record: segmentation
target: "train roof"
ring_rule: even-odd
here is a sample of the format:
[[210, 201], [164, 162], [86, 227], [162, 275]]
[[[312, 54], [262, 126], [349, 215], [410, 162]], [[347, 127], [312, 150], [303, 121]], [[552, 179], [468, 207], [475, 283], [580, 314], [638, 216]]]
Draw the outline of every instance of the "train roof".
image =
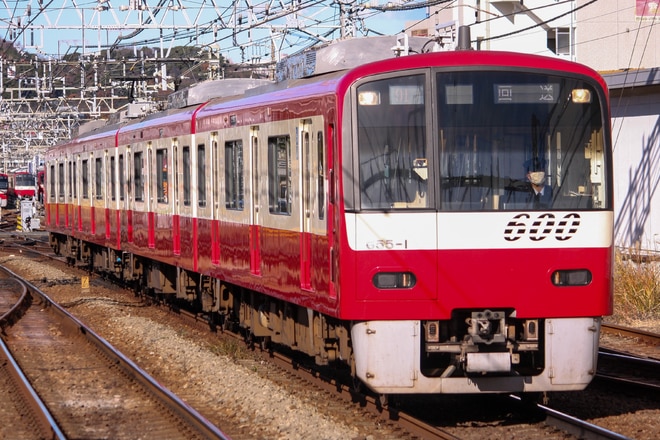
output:
[[590, 67], [574, 62], [553, 57], [515, 52], [493, 51], [459, 50], [424, 53], [410, 56], [384, 60], [356, 67], [347, 74], [345, 79], [351, 82], [354, 78], [366, 76], [377, 73], [400, 70], [432, 67], [436, 68], [449, 67], [455, 70], [463, 67], [467, 70], [481, 69], [486, 70], [514, 69], [553, 71], [564, 74], [568, 73], [592, 78], [600, 83], [603, 88], [607, 90], [607, 86], [601, 75]]
[[161, 112], [150, 114], [142, 118], [131, 121], [120, 127], [117, 135], [119, 144], [127, 144], [138, 141], [146, 141], [156, 139], [163, 137], [175, 137], [191, 133], [191, 122], [199, 106], [198, 104], [193, 106], [177, 109], [169, 109]]
[[352, 69], [359, 66], [381, 60], [396, 58], [400, 56], [415, 53], [421, 53], [430, 48], [429, 44], [434, 42], [428, 38], [420, 37], [408, 37], [405, 33], [394, 36], [380, 36], [348, 39], [335, 41], [306, 52], [290, 56], [277, 63], [275, 75], [276, 82], [315, 76], [339, 71]]
[[410, 53], [421, 53], [430, 40], [426, 38], [401, 36], [383, 36], [333, 41], [321, 46], [315, 47], [302, 53], [290, 56], [277, 63], [274, 80], [254, 78], [233, 78], [201, 82], [168, 95], [168, 108], [181, 108], [201, 104], [210, 100], [229, 100], [243, 95], [247, 96], [266, 93], [270, 91], [286, 89], [290, 81], [324, 75], [334, 72], [343, 71], [368, 63]]
[[240, 95], [251, 89], [273, 83], [266, 79], [238, 78], [228, 78], [230, 79], [215, 80], [198, 83], [184, 89], [174, 92], [168, 96], [167, 108], [170, 109], [182, 108], [201, 104], [213, 98], [225, 98]]

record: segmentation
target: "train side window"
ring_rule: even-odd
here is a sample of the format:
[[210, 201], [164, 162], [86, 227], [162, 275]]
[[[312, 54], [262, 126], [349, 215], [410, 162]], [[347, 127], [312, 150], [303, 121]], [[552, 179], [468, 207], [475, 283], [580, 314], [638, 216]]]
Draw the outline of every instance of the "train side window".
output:
[[[65, 193], [65, 172], [64, 163], [58, 163], [58, 194], [60, 201], [64, 201]], [[54, 198], [55, 192], [55, 184], [54, 171], [54, 167], [51, 167], [50, 180], [50, 190]]]
[[322, 131], [318, 131], [317, 136], [317, 166], [318, 170], [317, 175], [318, 182], [317, 183], [318, 216], [320, 220], [323, 220], [325, 216], [325, 171], [324, 173], [325, 165], [325, 145]]
[[110, 184], [111, 196], [111, 200], [114, 201], [116, 200], [116, 173], [115, 175], [116, 167], [116, 161], [114, 156], [110, 157]]
[[268, 179], [269, 209], [270, 213], [277, 214], [290, 215], [292, 203], [291, 184], [291, 169], [290, 140], [289, 136], [277, 136], [268, 138]]
[[190, 197], [191, 167], [190, 152], [190, 146], [184, 146], [182, 150], [183, 171], [183, 204], [186, 206], [190, 206], [191, 202]]
[[67, 172], [68, 170], [67, 179], [66, 185], [67, 187], [67, 194], [70, 199], [72, 196], [72, 162], [70, 161], [68, 162], [67, 163]]
[[243, 164], [243, 148], [241, 139], [236, 141], [225, 142], [225, 205], [227, 209], [243, 210], [244, 202], [244, 187]]
[[88, 199], [89, 197], [89, 165], [88, 160], [83, 160], [82, 163], [82, 198], [84, 199]]
[[[54, 191], [55, 187], [54, 182], [54, 177], [55, 167], [54, 165], [50, 165], [48, 169], [48, 173], [50, 178], [49, 191], [50, 196], [49, 197], [50, 200], [53, 201], [55, 200], [55, 196]], [[4, 183], [4, 177], [6, 176], [0, 176], [2, 178], [3, 178], [2, 182]], [[58, 171], [61, 166], [61, 163], [58, 167]]]
[[205, 174], [206, 168], [205, 161], [206, 163], [205, 148], [205, 144], [198, 144], [197, 149], [197, 177], [198, 199], [198, 204], [201, 208], [206, 206], [206, 178]]
[[118, 164], [119, 168], [118, 170], [119, 180], [119, 197], [121, 201], [123, 201], [125, 196], [125, 192], [124, 183], [125, 179], [124, 168], [125, 170], [124, 163], [124, 155], [120, 153], [119, 158]]
[[134, 185], [134, 201], [143, 201], [143, 188], [142, 157], [142, 152], [135, 152], [134, 155], [134, 179], [133, 177]]
[[102, 158], [96, 158], [95, 161], [95, 198], [99, 200], [103, 198], [103, 178], [102, 180], [103, 174], [103, 162]]
[[157, 183], [157, 201], [160, 203], [168, 203], [168, 162], [167, 149], [157, 149], [156, 153]]
[[70, 174], [70, 188], [72, 192], [72, 197], [77, 199], [78, 195], [77, 187], [78, 177], [78, 171], [77, 162], [74, 161], [73, 164], [72, 168], [72, 172]]

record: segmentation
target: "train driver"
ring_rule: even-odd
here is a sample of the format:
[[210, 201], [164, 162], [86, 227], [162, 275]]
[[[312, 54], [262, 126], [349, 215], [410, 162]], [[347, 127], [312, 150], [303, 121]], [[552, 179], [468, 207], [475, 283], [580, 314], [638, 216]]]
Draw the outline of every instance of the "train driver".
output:
[[546, 184], [545, 160], [535, 158], [526, 162], [526, 176], [529, 183], [529, 190], [528, 203], [531, 203], [534, 209], [548, 209], [552, 204], [552, 190], [551, 186]]
[[552, 206], [553, 196], [553, 191], [551, 186], [546, 183], [545, 160], [537, 158], [527, 160], [524, 164], [527, 182], [515, 181], [507, 188], [507, 193], [505, 206], [515, 209], [528, 208], [535, 209], [547, 209]]

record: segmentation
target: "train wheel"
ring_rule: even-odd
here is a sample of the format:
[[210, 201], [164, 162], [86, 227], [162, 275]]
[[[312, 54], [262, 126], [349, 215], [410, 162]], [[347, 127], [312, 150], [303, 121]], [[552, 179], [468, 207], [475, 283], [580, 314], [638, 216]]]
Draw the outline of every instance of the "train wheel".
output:
[[385, 394], [378, 394], [376, 403], [377, 409], [381, 410], [387, 407], [389, 402], [389, 395]]
[[268, 335], [267, 337], [261, 337], [259, 343], [260, 343], [260, 347], [262, 351], [270, 351], [271, 345], [271, 339]]

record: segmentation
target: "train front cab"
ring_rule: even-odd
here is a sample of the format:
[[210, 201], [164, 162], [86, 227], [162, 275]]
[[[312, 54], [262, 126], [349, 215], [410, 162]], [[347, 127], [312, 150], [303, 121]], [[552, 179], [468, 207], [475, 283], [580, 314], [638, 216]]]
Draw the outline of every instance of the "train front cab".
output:
[[[515, 68], [435, 70], [425, 68], [356, 81], [344, 106], [343, 177], [346, 234], [341, 253], [342, 316], [354, 320], [351, 331], [357, 377], [378, 393], [456, 393], [577, 390], [585, 388], [595, 373], [601, 315], [612, 314], [612, 214], [610, 140], [607, 99], [603, 84], [586, 72], [567, 73]], [[547, 203], [534, 206], [529, 177], [531, 163], [544, 172]]]

